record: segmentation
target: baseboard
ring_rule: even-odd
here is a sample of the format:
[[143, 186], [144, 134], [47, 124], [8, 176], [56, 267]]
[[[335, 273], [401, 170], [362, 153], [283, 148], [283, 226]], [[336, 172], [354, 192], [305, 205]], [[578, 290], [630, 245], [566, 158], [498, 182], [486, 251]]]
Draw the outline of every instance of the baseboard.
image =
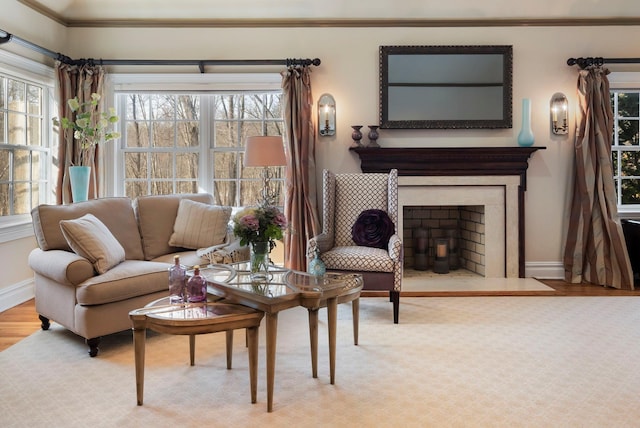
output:
[[525, 262], [525, 277], [530, 277], [540, 279], [564, 279], [564, 265], [560, 262]]
[[34, 282], [33, 278], [32, 278], [4, 287], [0, 289], [0, 312], [4, 311], [31, 299], [34, 298]]

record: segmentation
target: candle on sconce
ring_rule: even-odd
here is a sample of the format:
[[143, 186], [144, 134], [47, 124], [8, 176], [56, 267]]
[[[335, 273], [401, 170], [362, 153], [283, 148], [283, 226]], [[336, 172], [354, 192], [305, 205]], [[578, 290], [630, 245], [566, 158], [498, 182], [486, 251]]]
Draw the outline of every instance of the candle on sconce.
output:
[[557, 106], [554, 106], [552, 109], [552, 119], [555, 124], [557, 121]]

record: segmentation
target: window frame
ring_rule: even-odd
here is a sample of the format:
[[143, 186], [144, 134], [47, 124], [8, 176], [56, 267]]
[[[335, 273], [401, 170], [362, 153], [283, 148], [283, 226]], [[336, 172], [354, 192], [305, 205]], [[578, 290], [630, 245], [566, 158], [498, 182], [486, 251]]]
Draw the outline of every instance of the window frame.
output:
[[[141, 93], [187, 93], [192, 94], [256, 92], [281, 92], [281, 84], [282, 78], [279, 72], [263, 72], [259, 73], [228, 73], [192, 74], [110, 74], [109, 79], [110, 95], [112, 100], [118, 100], [117, 94], [136, 92]], [[210, 102], [200, 102], [200, 139], [199, 162], [198, 191], [214, 194], [214, 176], [209, 166], [212, 162], [214, 150], [212, 137], [214, 120], [204, 119], [212, 116]], [[113, 172], [111, 179], [105, 180], [105, 192], [117, 196], [125, 196], [125, 189], [122, 184], [125, 178], [124, 163], [124, 138], [117, 143], [109, 146], [105, 152], [106, 169]], [[116, 106], [117, 113], [122, 119], [126, 107], [124, 96]], [[118, 124], [120, 133], [125, 136], [125, 120], [120, 120]]]
[[[51, 126], [47, 126], [51, 121], [55, 108], [54, 85], [55, 74], [53, 68], [27, 58], [8, 52], [0, 50], [0, 72], [16, 79], [42, 87], [42, 113], [43, 127], [41, 137], [42, 145], [40, 150], [36, 150], [41, 153], [45, 176], [43, 185], [40, 189], [40, 196], [39, 203], [51, 203], [53, 198], [52, 192], [54, 180], [53, 174], [55, 169], [53, 165], [54, 134]], [[14, 215], [0, 216], [0, 243], [2, 243], [33, 236], [32, 218], [29, 213]]]
[[[631, 92], [640, 92], [640, 72], [611, 72], [608, 77], [611, 95], [616, 91], [622, 91], [627, 90]], [[616, 202], [619, 218], [632, 219], [640, 219], [640, 204], [627, 204], [623, 205], [621, 202], [621, 195], [617, 188], [620, 184], [615, 184], [617, 197]], [[616, 144], [617, 140], [617, 132], [618, 126], [617, 119], [615, 115], [615, 105], [613, 105], [614, 115], [614, 131], [612, 149], [612, 166], [613, 164], [613, 156], [614, 152], [631, 151], [636, 151], [640, 152], [640, 145], [630, 150]], [[614, 176], [619, 176], [619, 170], [614, 172]], [[618, 169], [621, 167], [618, 162]]]

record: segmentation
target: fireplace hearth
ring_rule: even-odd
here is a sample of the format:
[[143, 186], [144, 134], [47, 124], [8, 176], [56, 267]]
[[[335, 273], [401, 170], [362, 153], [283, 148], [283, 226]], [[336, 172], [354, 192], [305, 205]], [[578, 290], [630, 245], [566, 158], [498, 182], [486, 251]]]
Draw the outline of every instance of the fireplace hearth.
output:
[[[399, 171], [399, 213], [403, 214], [405, 207], [426, 206], [482, 206], [484, 211], [484, 277], [524, 278], [525, 243], [524, 228], [524, 193], [526, 189], [526, 173], [529, 157], [536, 151], [545, 147], [483, 147], [461, 148], [380, 148], [357, 147], [349, 149], [360, 155], [362, 172], [387, 172], [394, 167]], [[403, 215], [399, 215], [398, 230], [405, 231]]]

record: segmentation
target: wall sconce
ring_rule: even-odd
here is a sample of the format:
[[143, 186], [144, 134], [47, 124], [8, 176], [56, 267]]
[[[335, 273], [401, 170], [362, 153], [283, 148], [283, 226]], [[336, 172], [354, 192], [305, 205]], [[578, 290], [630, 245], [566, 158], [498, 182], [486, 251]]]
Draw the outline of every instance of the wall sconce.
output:
[[568, 101], [565, 95], [561, 93], [555, 93], [552, 97], [550, 103], [551, 125], [552, 133], [556, 135], [564, 135], [568, 133]]
[[335, 101], [332, 95], [326, 93], [321, 95], [317, 103], [318, 117], [318, 131], [320, 136], [333, 136], [336, 132], [336, 108]]

